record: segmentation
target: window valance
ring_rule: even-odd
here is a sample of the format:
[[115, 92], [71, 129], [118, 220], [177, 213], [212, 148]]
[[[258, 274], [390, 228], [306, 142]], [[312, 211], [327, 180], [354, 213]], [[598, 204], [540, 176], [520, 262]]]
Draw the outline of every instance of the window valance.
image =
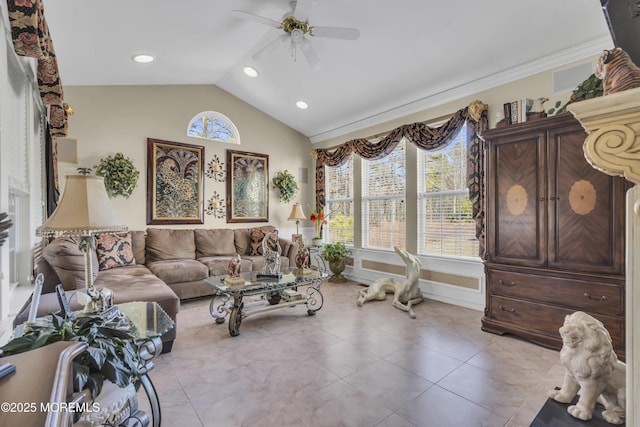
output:
[[37, 58], [37, 79], [41, 98], [44, 104], [50, 106], [50, 129], [53, 136], [67, 136], [67, 114], [63, 105], [63, 92], [59, 74], [57, 61], [47, 23], [44, 14], [44, 8], [41, 0], [8, 0], [7, 3], [14, 50], [18, 55]]

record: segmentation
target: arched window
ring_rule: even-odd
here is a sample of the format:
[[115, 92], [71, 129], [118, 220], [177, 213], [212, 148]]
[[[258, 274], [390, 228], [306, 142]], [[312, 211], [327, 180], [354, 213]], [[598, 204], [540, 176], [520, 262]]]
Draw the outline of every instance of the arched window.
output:
[[229, 118], [217, 112], [209, 111], [199, 113], [193, 117], [189, 123], [187, 130], [187, 136], [222, 142], [232, 144], [240, 144], [240, 139], [238, 130]]

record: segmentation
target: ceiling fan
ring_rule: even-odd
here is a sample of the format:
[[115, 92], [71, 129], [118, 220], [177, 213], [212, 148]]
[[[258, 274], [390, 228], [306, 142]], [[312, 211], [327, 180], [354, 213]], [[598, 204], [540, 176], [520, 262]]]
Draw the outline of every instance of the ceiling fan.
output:
[[308, 7], [314, 0], [294, 0], [289, 2], [291, 10], [285, 14], [280, 21], [264, 17], [243, 10], [232, 10], [232, 16], [242, 19], [250, 20], [285, 31], [279, 37], [269, 43], [254, 54], [253, 58], [257, 60], [265, 56], [267, 51], [279, 41], [288, 45], [291, 55], [295, 61], [298, 47], [310, 64], [315, 67], [320, 63], [318, 57], [312, 46], [310, 37], [320, 37], [350, 40], [357, 40], [360, 35], [359, 30], [354, 28], [315, 26], [309, 24], [307, 13]]

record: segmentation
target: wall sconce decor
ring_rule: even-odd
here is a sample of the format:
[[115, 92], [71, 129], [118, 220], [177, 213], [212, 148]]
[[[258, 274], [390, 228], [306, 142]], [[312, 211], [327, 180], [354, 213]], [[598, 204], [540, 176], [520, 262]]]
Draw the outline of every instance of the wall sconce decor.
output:
[[213, 196], [207, 201], [207, 205], [205, 209], [205, 214], [212, 215], [216, 218], [224, 218], [226, 214], [226, 208], [224, 202], [221, 198], [220, 194], [214, 191]]
[[212, 160], [208, 164], [205, 173], [206, 177], [212, 178], [217, 182], [224, 182], [226, 173], [224, 169], [224, 163], [220, 161], [217, 155], [214, 155]]

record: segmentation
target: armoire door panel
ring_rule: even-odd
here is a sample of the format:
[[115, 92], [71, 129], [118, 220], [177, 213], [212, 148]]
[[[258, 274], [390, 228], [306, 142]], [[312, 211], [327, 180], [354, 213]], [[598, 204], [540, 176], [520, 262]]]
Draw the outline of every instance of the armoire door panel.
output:
[[545, 196], [540, 191], [544, 178], [541, 174], [541, 166], [543, 153], [539, 137], [511, 141], [506, 141], [495, 146], [495, 159], [497, 174], [493, 177], [495, 198], [490, 202], [494, 204], [494, 209], [496, 220], [494, 258], [503, 262], [512, 260], [529, 265], [541, 265], [546, 261], [540, 242], [543, 233], [543, 219], [544, 211], [541, 206], [545, 204], [539, 200]]
[[549, 168], [550, 172], [549, 189], [549, 267], [582, 271], [607, 272], [621, 272], [620, 260], [616, 253], [616, 248], [620, 246], [618, 222], [614, 213], [617, 201], [616, 192], [619, 186], [615, 185], [618, 180], [602, 173], [590, 166], [584, 157], [583, 148], [585, 133], [580, 127], [575, 130], [558, 133], [550, 132], [549, 141]]

